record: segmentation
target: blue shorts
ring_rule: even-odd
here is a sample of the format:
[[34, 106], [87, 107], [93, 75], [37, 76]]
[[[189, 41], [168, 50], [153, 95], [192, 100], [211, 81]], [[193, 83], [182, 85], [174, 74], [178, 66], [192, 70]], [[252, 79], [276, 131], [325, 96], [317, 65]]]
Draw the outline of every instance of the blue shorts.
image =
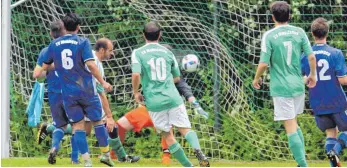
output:
[[48, 94], [48, 98], [50, 107], [51, 113], [53, 120], [53, 125], [57, 128], [63, 127], [69, 123], [63, 103], [62, 94], [60, 93], [49, 92]]
[[328, 114], [322, 115], [316, 115], [315, 118], [316, 123], [318, 127], [321, 131], [326, 132], [324, 131], [331, 128], [335, 128], [337, 126], [339, 131], [347, 131], [347, 116], [346, 112], [341, 112], [339, 113]]
[[87, 117], [92, 121], [100, 121], [102, 118], [102, 108], [99, 96], [95, 95], [96, 96], [86, 98], [82, 98], [78, 97], [72, 98], [73, 97], [65, 98], [63, 100], [65, 109], [66, 109], [68, 118], [71, 123], [75, 123], [81, 121], [85, 116]]

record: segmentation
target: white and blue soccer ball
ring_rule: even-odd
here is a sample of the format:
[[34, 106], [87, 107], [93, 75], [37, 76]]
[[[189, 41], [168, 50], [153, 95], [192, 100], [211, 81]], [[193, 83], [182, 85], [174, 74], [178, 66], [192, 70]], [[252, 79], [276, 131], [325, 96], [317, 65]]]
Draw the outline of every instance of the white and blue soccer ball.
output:
[[196, 72], [198, 69], [200, 65], [200, 64], [199, 60], [197, 56], [193, 54], [189, 54], [183, 57], [181, 65], [183, 70], [187, 72]]

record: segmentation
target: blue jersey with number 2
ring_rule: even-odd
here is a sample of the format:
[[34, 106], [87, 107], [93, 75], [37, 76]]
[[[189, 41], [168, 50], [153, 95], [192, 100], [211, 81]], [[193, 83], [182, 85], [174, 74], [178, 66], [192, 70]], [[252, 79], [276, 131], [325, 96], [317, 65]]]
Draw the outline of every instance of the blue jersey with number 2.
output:
[[90, 43], [88, 39], [80, 37], [74, 34], [68, 34], [52, 41], [48, 48], [48, 53], [43, 60], [44, 63], [49, 64], [54, 62], [56, 73], [57, 71], [62, 88], [62, 93], [65, 98], [96, 96], [96, 85], [91, 73], [87, 70], [85, 62], [89, 60], [94, 60]]
[[[326, 44], [317, 44], [312, 47], [314, 53], [316, 57], [317, 79], [317, 85], [313, 88], [309, 88], [309, 99], [310, 105], [315, 115], [319, 115], [336, 113], [345, 111], [347, 108], [347, 103], [345, 94], [337, 78], [347, 75], [347, 70], [344, 57], [341, 51]], [[310, 70], [307, 56], [304, 55], [301, 60], [302, 66], [302, 73], [308, 77]]]

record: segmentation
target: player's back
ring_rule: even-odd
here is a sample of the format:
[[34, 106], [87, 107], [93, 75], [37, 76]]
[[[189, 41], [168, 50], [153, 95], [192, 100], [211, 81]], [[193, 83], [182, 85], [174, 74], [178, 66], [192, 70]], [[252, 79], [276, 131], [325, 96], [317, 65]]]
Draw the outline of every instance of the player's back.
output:
[[48, 51], [52, 54], [55, 67], [56, 72], [57, 71], [62, 87], [62, 92], [64, 97], [79, 97], [92, 96], [96, 95], [95, 86], [95, 81], [92, 77], [92, 75], [86, 68], [85, 62], [90, 59], [94, 59], [89, 41], [88, 39], [80, 37], [74, 34], [68, 34], [51, 42]]
[[[333, 113], [341, 112], [347, 109], [347, 103], [345, 94], [338, 80], [338, 76], [339, 77], [345, 76], [347, 71], [345, 63], [344, 57], [341, 51], [326, 44], [317, 44], [312, 47], [314, 53], [316, 57], [317, 71], [317, 83], [315, 87], [309, 89], [309, 98], [311, 107], [316, 115], [328, 114]], [[302, 68], [303, 74], [308, 75], [310, 71], [307, 55], [302, 57]]]
[[[274, 28], [268, 31], [263, 35], [262, 42], [262, 53], [270, 54], [267, 57], [269, 62], [271, 78], [270, 83], [270, 91], [272, 96], [289, 97], [293, 97], [298, 96], [304, 93], [304, 86], [301, 75], [300, 64], [300, 59], [301, 55], [304, 50], [304, 46], [307, 45], [306, 49], [307, 48], [311, 49], [309, 42], [305, 33], [302, 29], [294, 26], [288, 25], [282, 25]], [[260, 62], [264, 62], [261, 59]]]
[[[172, 72], [179, 69], [175, 58], [172, 52], [166, 48], [157, 43], [148, 43], [142, 47], [135, 50], [134, 53], [138, 58], [142, 68], [141, 77], [141, 82], [145, 99], [145, 103], [149, 111], [156, 112], [161, 111], [179, 106], [183, 103], [183, 101], [178, 92], [174, 84], [173, 80], [173, 76]], [[177, 69], [173, 68], [176, 66]]]
[[[47, 81], [47, 86], [48, 92], [61, 93], [61, 85], [58, 76], [57, 72], [54, 70], [49, 70], [51, 71], [47, 71], [46, 77]], [[48, 54], [48, 47], [46, 47], [42, 49], [39, 55], [39, 57], [37, 61], [37, 64], [42, 67], [43, 65], [43, 61], [44, 57]]]

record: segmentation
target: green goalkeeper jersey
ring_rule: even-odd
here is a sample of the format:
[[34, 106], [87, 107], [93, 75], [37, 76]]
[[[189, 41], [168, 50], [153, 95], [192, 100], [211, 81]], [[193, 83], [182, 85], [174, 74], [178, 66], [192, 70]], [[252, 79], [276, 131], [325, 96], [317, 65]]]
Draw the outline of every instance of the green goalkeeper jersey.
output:
[[174, 55], [171, 51], [157, 43], [149, 43], [139, 48], [134, 50], [131, 57], [132, 65], [132, 73], [141, 73], [141, 84], [145, 99], [145, 104], [148, 110], [152, 112], [158, 112], [176, 107], [182, 104], [183, 101], [177, 90], [172, 78], [180, 76], [179, 67]]
[[286, 97], [295, 97], [304, 94], [304, 84], [301, 73], [301, 65], [300, 58], [303, 52], [307, 55], [313, 53], [311, 47], [310, 43], [305, 32], [300, 28], [294, 26], [288, 25], [282, 25], [274, 28], [268, 31], [263, 35], [261, 43], [261, 49], [260, 62], [268, 64], [270, 68], [270, 92], [271, 96]]

